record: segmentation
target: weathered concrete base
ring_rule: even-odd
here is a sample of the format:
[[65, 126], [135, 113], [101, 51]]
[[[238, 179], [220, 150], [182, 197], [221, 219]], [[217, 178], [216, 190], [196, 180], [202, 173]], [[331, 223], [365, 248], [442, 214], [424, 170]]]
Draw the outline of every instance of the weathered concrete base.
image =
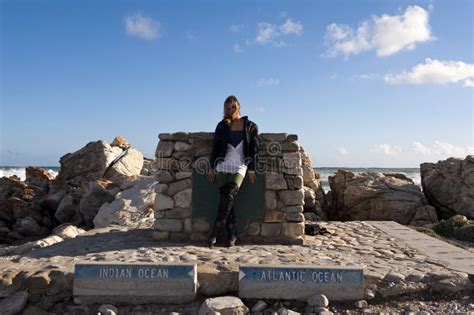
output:
[[316, 266], [286, 265], [241, 265], [239, 271], [239, 297], [244, 298], [275, 299], [298, 300], [306, 301], [310, 297], [319, 294], [323, 294], [332, 300], [341, 301], [345, 301], [360, 300], [364, 298], [364, 285], [363, 270], [355, 268], [340, 268]]
[[108, 303], [119, 304], [166, 303], [173, 304], [185, 304], [191, 302], [195, 299], [197, 290], [197, 275], [196, 264], [178, 264], [108, 263], [76, 263], [73, 291], [76, 302], [80, 304]]
[[[353, 268], [360, 266], [364, 272], [364, 298], [369, 301], [375, 297], [393, 299], [408, 293], [415, 295], [428, 294], [439, 292], [448, 294], [461, 291], [474, 292], [472, 280], [473, 269], [460, 270], [454, 265], [449, 265], [449, 255], [443, 258], [416, 248], [417, 244], [412, 244], [391, 234], [383, 228], [376, 227], [377, 222], [352, 221], [354, 222], [321, 222], [322, 227], [328, 229], [328, 234], [312, 236], [305, 236], [305, 245], [260, 245], [248, 243], [230, 248], [222, 247], [208, 248], [206, 242], [188, 242], [166, 241], [158, 243], [152, 237], [153, 229], [131, 229], [120, 227], [114, 227], [92, 230], [78, 236], [50, 246], [26, 252], [21, 254], [0, 256], [0, 296], [5, 297], [21, 291], [34, 292], [31, 299], [35, 305], [47, 305], [46, 309], [72, 295], [74, 267], [78, 262], [105, 262], [142, 263], [197, 263], [198, 280], [202, 285], [198, 290], [198, 294], [209, 296], [237, 293], [238, 287], [238, 266], [245, 264], [270, 265], [299, 265], [326, 266], [336, 268], [348, 267]], [[412, 239], [419, 239], [425, 242], [433, 238], [397, 224], [400, 233], [415, 233]], [[474, 252], [456, 248], [461, 255], [452, 256], [461, 259], [469, 269]], [[452, 249], [450, 244], [439, 241], [436, 245]], [[106, 304], [106, 296], [97, 300]], [[438, 252], [443, 249], [435, 247]]]

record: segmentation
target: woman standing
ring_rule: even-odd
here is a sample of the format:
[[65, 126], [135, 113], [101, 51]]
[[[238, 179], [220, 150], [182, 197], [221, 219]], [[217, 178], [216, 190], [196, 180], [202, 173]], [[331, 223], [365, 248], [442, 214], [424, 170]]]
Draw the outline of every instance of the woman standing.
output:
[[258, 126], [246, 116], [241, 117], [240, 110], [240, 104], [236, 97], [231, 95], [224, 101], [224, 117], [218, 124], [215, 131], [212, 154], [210, 160], [210, 170], [208, 176], [208, 180], [213, 183], [216, 177], [220, 192], [220, 200], [216, 219], [209, 240], [209, 246], [213, 247], [216, 243], [224, 228], [227, 228], [229, 239], [229, 246], [234, 246], [237, 239], [236, 232], [236, 225], [234, 209], [234, 201], [247, 172], [250, 183], [254, 183], [256, 179], [256, 165], [258, 157]]

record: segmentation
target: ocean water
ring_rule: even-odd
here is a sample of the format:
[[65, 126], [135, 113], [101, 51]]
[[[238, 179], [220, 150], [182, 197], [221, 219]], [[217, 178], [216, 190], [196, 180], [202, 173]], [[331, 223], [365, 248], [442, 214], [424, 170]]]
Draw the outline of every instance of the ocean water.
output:
[[[360, 172], [371, 172], [394, 173], [400, 173], [404, 174], [409, 178], [413, 180], [415, 184], [421, 187], [421, 180], [419, 168], [354, 168], [332, 167], [326, 167], [322, 168], [313, 169], [321, 175], [321, 183], [324, 190], [326, 192], [330, 190], [328, 179], [328, 176], [332, 176], [336, 174], [339, 169], [347, 170], [355, 173]], [[26, 179], [25, 178], [25, 167], [0, 167], [0, 177], [16, 175], [22, 180]], [[42, 168], [46, 169], [49, 173], [56, 177], [59, 171], [59, 167], [43, 166]]]

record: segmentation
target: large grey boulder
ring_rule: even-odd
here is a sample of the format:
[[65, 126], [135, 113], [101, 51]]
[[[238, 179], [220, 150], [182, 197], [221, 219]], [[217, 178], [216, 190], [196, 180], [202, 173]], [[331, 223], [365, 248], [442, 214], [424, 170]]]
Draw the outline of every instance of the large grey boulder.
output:
[[158, 182], [152, 177], [141, 177], [132, 185], [128, 184], [126, 189], [118, 193], [113, 201], [104, 203], [100, 208], [93, 221], [95, 229], [112, 225], [119, 225], [140, 228], [152, 228], [154, 221], [154, 204], [156, 195], [155, 190], [155, 186]]
[[119, 146], [110, 146], [107, 142], [101, 140], [93, 142], [89, 142], [86, 146], [75, 152], [66, 154], [60, 158], [60, 163], [61, 167], [55, 182], [57, 191], [65, 184], [78, 187], [85, 186], [91, 181], [103, 178], [113, 181], [120, 181], [125, 178], [139, 175], [143, 165], [143, 155], [138, 150], [131, 148], [125, 150]]
[[15, 224], [13, 225], [13, 229], [15, 230], [22, 235], [27, 236], [39, 236], [47, 234], [49, 230], [46, 228], [40, 226], [37, 222], [37, 221], [30, 217], [25, 217], [27, 218], [17, 220]]
[[402, 224], [422, 225], [437, 222], [436, 212], [434, 208], [428, 205], [426, 200], [420, 189], [413, 181], [402, 174], [376, 173], [355, 173], [339, 169], [335, 176], [329, 176], [329, 182], [332, 193], [332, 202], [331, 219], [348, 220], [392, 220]]
[[464, 215], [470, 219], [474, 219], [474, 155], [468, 155], [464, 160], [460, 158], [452, 158], [434, 163], [424, 163], [420, 165], [420, 172], [423, 191], [429, 204], [436, 208], [439, 217], [445, 219], [453, 215], [458, 214]]
[[138, 149], [130, 148], [123, 152], [123, 156], [107, 170], [107, 172], [104, 178], [110, 180], [114, 182], [120, 182], [129, 177], [141, 175], [140, 174], [143, 167], [144, 159], [143, 155]]
[[21, 312], [25, 306], [27, 302], [28, 298], [28, 292], [26, 291], [21, 291], [5, 298], [0, 301], [0, 314], [17, 314]]
[[75, 217], [77, 219], [80, 200], [80, 191], [72, 191], [67, 195], [63, 198], [59, 204], [55, 213], [55, 218], [61, 223], [71, 222]]
[[75, 152], [66, 154], [60, 158], [60, 163], [61, 167], [57, 177], [56, 178], [56, 182], [67, 183], [72, 186], [81, 186], [95, 180], [102, 178], [106, 169], [115, 158], [121, 154], [123, 150], [118, 147], [112, 147], [105, 141], [100, 140], [93, 142], [89, 142], [86, 146]]

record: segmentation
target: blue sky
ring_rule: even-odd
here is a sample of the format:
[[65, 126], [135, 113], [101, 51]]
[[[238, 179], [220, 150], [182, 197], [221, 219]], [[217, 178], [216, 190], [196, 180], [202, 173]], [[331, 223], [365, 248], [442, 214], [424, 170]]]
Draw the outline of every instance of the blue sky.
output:
[[474, 6], [472, 1], [139, 1], [11, 1], [1, 0], [1, 62], [0, 165], [59, 165], [60, 156], [79, 149], [89, 142], [101, 139], [111, 142], [116, 135], [122, 135], [148, 157], [153, 157], [160, 133], [183, 131], [213, 131], [222, 114], [223, 101], [230, 94], [236, 95], [242, 106], [242, 113], [258, 124], [260, 132], [285, 132], [298, 134], [300, 143], [310, 155], [315, 166], [378, 167], [418, 167], [421, 162], [474, 154], [474, 75], [473, 34]]

